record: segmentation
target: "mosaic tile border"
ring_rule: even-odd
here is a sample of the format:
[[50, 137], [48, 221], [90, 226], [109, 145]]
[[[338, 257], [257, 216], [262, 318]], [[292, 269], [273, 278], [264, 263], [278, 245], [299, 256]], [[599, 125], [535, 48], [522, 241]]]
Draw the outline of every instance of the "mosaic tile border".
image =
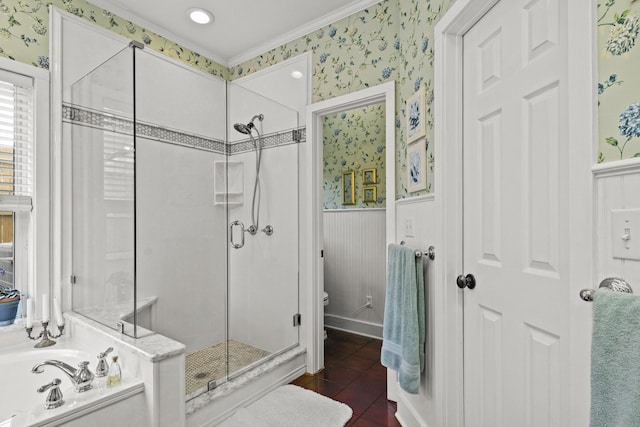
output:
[[[133, 135], [133, 119], [127, 118], [105, 113], [70, 104], [64, 103], [62, 107], [62, 118], [63, 122], [81, 125], [127, 135]], [[136, 134], [146, 138], [158, 141], [225, 154], [227, 151], [227, 146], [224, 141], [207, 138], [170, 129], [147, 123], [138, 122], [136, 125]]]
[[[265, 149], [287, 145], [306, 142], [306, 127], [301, 127], [297, 129], [292, 129], [280, 132], [270, 134], [262, 135], [262, 143], [263, 149]], [[230, 155], [237, 154], [253, 151], [253, 143], [250, 138], [248, 139], [230, 144]]]
[[[224, 154], [238, 154], [253, 151], [253, 143], [250, 138], [230, 145], [221, 140], [212, 139], [162, 127], [154, 124], [138, 122], [136, 126], [136, 134], [155, 141], [168, 143]], [[62, 122], [80, 125], [127, 135], [133, 135], [133, 119], [106, 113], [67, 103], [62, 104]], [[306, 127], [264, 135], [262, 137], [263, 148], [267, 149], [292, 144], [306, 142]]]

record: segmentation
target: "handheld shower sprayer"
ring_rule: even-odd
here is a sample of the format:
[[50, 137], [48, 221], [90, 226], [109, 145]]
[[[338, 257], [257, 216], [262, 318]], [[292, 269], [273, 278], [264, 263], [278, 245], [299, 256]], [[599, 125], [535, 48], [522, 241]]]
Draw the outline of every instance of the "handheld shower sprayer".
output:
[[252, 129], [256, 128], [255, 127], [254, 122], [257, 118], [260, 122], [264, 120], [264, 116], [263, 114], [259, 114], [254, 116], [253, 116], [249, 123], [248, 124], [238, 123], [234, 124], [234, 128], [239, 132], [244, 134], [251, 135]]
[[[264, 114], [257, 114], [252, 117], [249, 123], [245, 124], [241, 123], [237, 123], [233, 125], [236, 131], [248, 135], [253, 143], [256, 155], [256, 172], [253, 193], [251, 210], [252, 224], [247, 230], [251, 235], [255, 235], [259, 231], [260, 195], [260, 171], [262, 152], [262, 137], [254, 124], [254, 120], [264, 121]], [[273, 227], [267, 226], [261, 231], [270, 236], [273, 232]], [[255, 128], [258, 137], [257, 142], [252, 133]]]

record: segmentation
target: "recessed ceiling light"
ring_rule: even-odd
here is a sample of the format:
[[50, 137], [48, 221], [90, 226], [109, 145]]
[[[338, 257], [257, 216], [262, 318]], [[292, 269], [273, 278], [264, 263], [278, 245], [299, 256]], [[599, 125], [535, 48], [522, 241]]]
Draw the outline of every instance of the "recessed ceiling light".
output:
[[194, 22], [198, 24], [207, 24], [213, 22], [214, 18], [213, 14], [205, 9], [199, 8], [191, 8], [187, 10], [188, 17]]
[[303, 77], [303, 73], [301, 71], [295, 70], [290, 73], [291, 77], [296, 78], [294, 79], [299, 79]]

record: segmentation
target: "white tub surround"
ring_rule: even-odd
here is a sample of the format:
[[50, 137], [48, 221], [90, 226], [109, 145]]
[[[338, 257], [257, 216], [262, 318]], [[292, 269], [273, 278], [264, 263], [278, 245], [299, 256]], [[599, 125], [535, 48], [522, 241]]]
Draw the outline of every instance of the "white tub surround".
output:
[[[144, 421], [144, 415], [128, 414], [126, 418], [122, 416], [122, 411], [110, 412], [107, 419], [102, 409], [123, 401], [124, 407], [137, 405], [125, 401], [138, 395], [137, 400], [143, 401], [144, 383], [141, 379], [133, 377], [125, 378], [120, 386], [107, 389], [99, 379], [94, 380], [92, 389], [78, 394], [67, 376], [60, 370], [52, 366], [43, 366], [41, 375], [30, 372], [33, 366], [46, 360], [60, 360], [74, 367], [84, 360], [92, 361], [95, 357], [85, 351], [74, 348], [78, 343], [68, 337], [58, 339], [57, 346], [44, 349], [34, 349], [31, 341], [23, 340], [21, 343], [5, 347], [0, 355], [0, 370], [3, 376], [2, 383], [11, 385], [10, 393], [5, 393], [0, 403], [0, 426], [23, 427], [66, 425], [73, 423], [95, 423], [101, 420], [112, 422]], [[44, 403], [49, 391], [38, 394], [37, 389], [41, 386], [49, 383], [55, 378], [59, 378], [61, 382], [59, 388], [63, 395], [64, 405], [55, 409], [44, 409]]]
[[[11, 368], [5, 370], [26, 371], [24, 375], [36, 381], [37, 385], [27, 385], [25, 390], [33, 390], [28, 406], [19, 409], [24, 418], [13, 417], [11, 427], [26, 425], [53, 426], [57, 425], [74, 426], [97, 425], [134, 425], [142, 427], [181, 427], [185, 425], [185, 345], [158, 334], [135, 339], [119, 333], [99, 323], [72, 312], [64, 313], [66, 322], [64, 335], [56, 340], [56, 345], [47, 349], [33, 349], [34, 341], [28, 340], [23, 326], [19, 324], [0, 329], [0, 362], [11, 362]], [[105, 387], [105, 378], [94, 378], [94, 389], [84, 393], [75, 393], [66, 375], [55, 367], [45, 366], [43, 374], [31, 374], [30, 369], [36, 363], [55, 358], [73, 366], [83, 360], [88, 360], [90, 370], [94, 373], [98, 360], [97, 355], [109, 347], [113, 347], [113, 353], [118, 355], [122, 370], [123, 385], [110, 390]], [[65, 405], [53, 410], [41, 410], [47, 393], [39, 394], [34, 389], [50, 382], [54, 378], [61, 378], [60, 388], [64, 395]], [[7, 417], [3, 409], [6, 405], [0, 405], [0, 426], [5, 427], [3, 423]], [[24, 360], [28, 354], [29, 358], [24, 369], [14, 367], [19, 360]], [[12, 378], [10, 384], [18, 380]], [[10, 408], [15, 408], [12, 402]]]
[[185, 345], [158, 334], [135, 339], [116, 332], [109, 328], [75, 313], [64, 313], [70, 335], [97, 354], [109, 347], [115, 348], [113, 354], [118, 354], [122, 369], [123, 378], [140, 378], [145, 384], [144, 403], [136, 409], [139, 413], [144, 408], [145, 422], [140, 426], [175, 427], [185, 426], [185, 403], [184, 399], [185, 381]]

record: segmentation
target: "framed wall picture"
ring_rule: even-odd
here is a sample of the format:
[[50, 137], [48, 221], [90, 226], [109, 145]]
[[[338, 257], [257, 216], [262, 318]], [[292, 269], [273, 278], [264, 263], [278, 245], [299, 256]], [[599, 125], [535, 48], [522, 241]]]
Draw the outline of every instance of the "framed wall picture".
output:
[[354, 171], [342, 172], [342, 182], [343, 198], [342, 205], [355, 205], [355, 175]]
[[377, 194], [376, 187], [364, 187], [363, 190], [363, 201], [367, 203], [376, 202], [377, 200]]
[[367, 169], [363, 170], [363, 183], [364, 185], [375, 184], [377, 183], [376, 171], [375, 167], [371, 169]]
[[407, 175], [408, 181], [407, 188], [409, 192], [414, 192], [426, 189], [427, 188], [426, 175], [426, 151], [425, 138], [417, 143], [410, 145], [407, 149]]
[[420, 89], [407, 99], [405, 112], [406, 116], [406, 121], [407, 143], [413, 142], [426, 135], [425, 122], [425, 105], [424, 87]]

